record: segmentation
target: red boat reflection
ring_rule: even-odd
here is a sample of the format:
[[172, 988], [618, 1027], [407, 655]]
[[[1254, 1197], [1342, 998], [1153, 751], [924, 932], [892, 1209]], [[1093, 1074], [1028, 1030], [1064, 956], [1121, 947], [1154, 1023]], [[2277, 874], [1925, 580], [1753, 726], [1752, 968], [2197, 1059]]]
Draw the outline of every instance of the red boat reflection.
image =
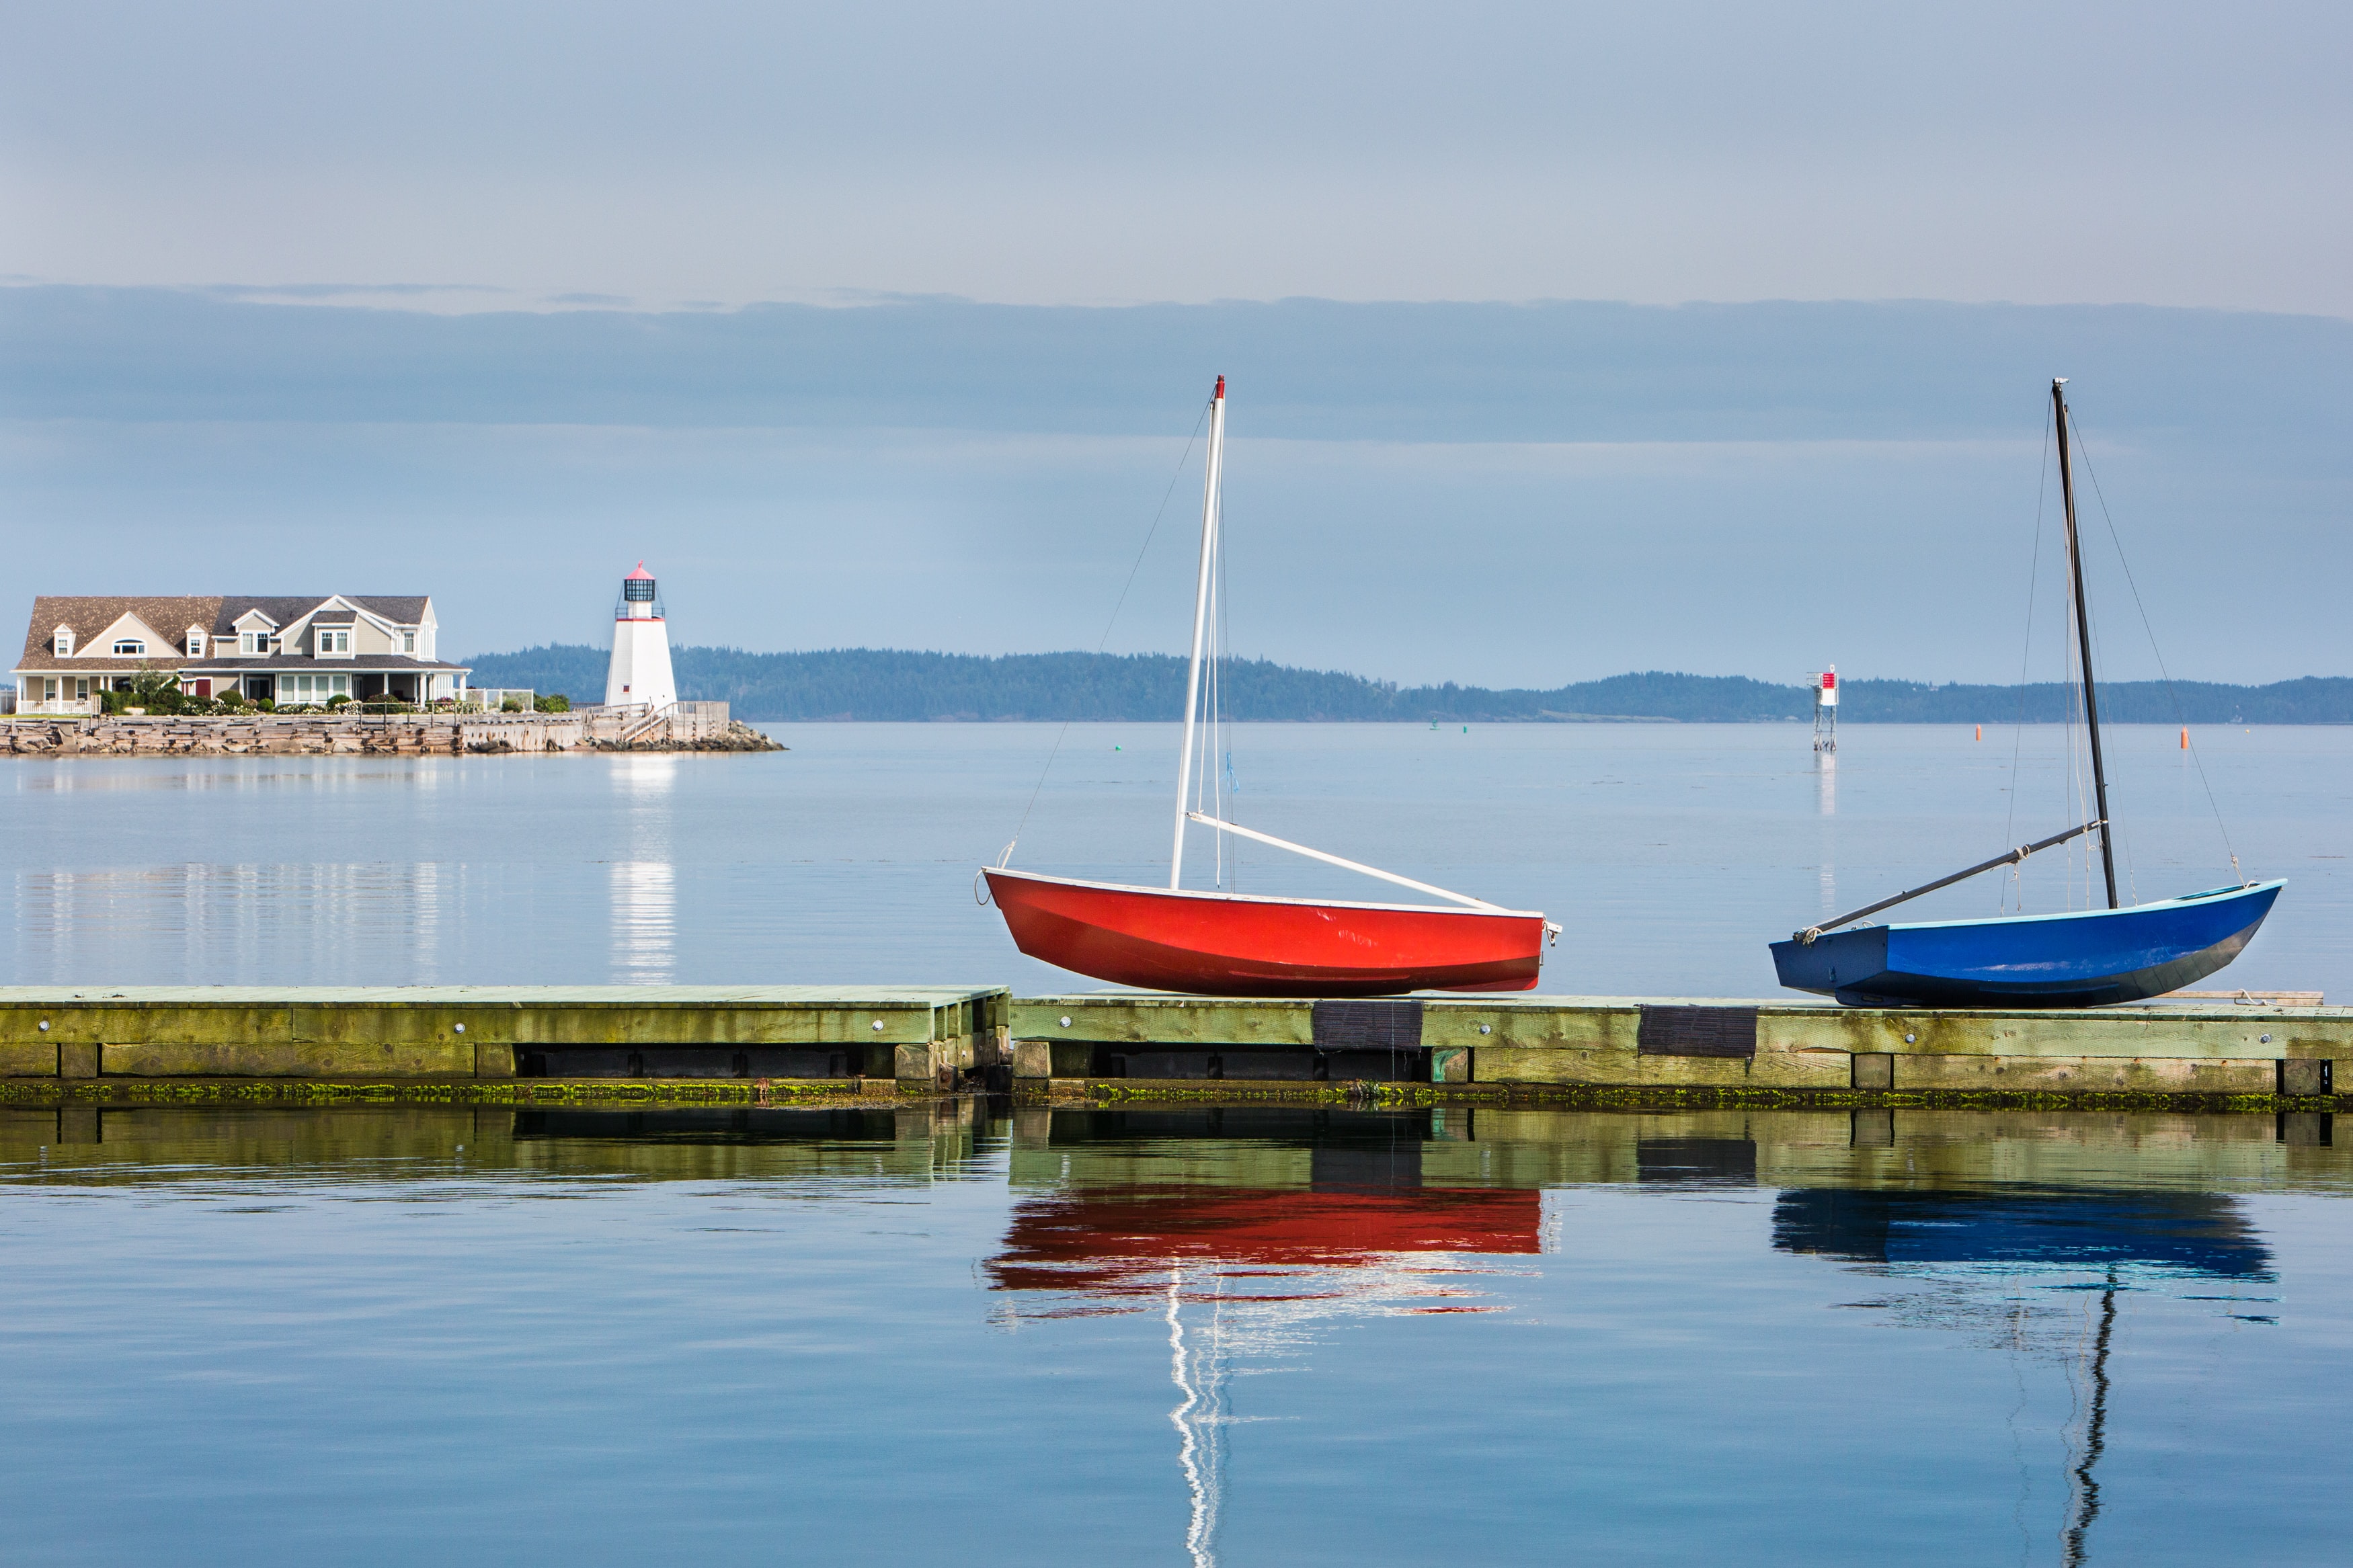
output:
[[[1006, 1289], [1075, 1291], [1097, 1298], [1156, 1298], [1165, 1293], [1172, 1268], [1226, 1271], [1228, 1300], [1257, 1295], [1251, 1289], [1234, 1289], [1233, 1271], [1265, 1272], [1269, 1296], [1295, 1300], [1303, 1291], [1281, 1288], [1271, 1276], [1286, 1271], [1319, 1271], [1396, 1265], [1405, 1254], [1534, 1255], [1541, 1250], [1542, 1194], [1527, 1189], [1422, 1189], [1365, 1193], [1187, 1187], [1127, 1188], [1118, 1195], [1067, 1194], [1025, 1202], [1016, 1209], [1001, 1252], [984, 1266], [995, 1288]], [[1330, 1296], [1340, 1288], [1327, 1277], [1303, 1293]]]

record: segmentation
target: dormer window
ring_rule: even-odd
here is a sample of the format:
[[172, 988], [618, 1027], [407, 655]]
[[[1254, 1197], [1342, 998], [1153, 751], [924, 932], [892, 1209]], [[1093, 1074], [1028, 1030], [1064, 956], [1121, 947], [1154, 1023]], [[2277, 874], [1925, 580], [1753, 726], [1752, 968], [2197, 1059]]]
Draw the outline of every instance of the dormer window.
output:
[[417, 634], [414, 628], [404, 628], [402, 632], [402, 652], [406, 654], [414, 654], [417, 647]]
[[142, 639], [132, 637], [117, 638], [112, 645], [112, 654], [119, 657], [142, 657], [146, 652], [146, 645]]
[[71, 657], [75, 651], [76, 640], [75, 633], [70, 627], [61, 625], [53, 631], [53, 647], [58, 657]]
[[260, 656], [269, 653], [269, 636], [266, 631], [246, 630], [239, 634], [239, 652], [247, 656]]
[[206, 635], [201, 627], [190, 626], [186, 632], [185, 646], [187, 656], [193, 658], [205, 658], [206, 647]]
[[348, 655], [351, 651], [351, 631], [346, 628], [319, 628], [314, 631], [315, 656]]

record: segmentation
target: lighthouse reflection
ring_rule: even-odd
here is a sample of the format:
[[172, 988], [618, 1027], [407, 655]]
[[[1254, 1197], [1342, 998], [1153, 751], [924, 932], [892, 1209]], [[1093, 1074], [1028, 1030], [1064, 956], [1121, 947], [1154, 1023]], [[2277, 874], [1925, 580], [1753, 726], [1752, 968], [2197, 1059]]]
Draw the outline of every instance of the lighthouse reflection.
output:
[[609, 867], [613, 973], [623, 984], [663, 984], [672, 979], [675, 958], [676, 910], [673, 869], [668, 863], [645, 861], [617, 862]]
[[623, 984], [666, 984], [675, 977], [676, 891], [671, 855], [673, 795], [678, 775], [678, 758], [668, 753], [624, 754], [611, 759], [612, 785], [628, 803], [626, 816], [628, 858], [608, 865], [612, 977]]

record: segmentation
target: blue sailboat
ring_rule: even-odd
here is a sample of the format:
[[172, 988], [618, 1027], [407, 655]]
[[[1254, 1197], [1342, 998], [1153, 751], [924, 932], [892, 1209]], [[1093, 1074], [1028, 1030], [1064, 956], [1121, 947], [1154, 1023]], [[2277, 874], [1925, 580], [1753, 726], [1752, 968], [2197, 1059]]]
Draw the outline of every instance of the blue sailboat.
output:
[[[2229, 964], [2254, 936], [2285, 883], [2280, 880], [2245, 883], [2128, 907], [2118, 902], [2072, 474], [2069, 416], [2061, 377], [2052, 387], [2078, 647], [2097, 816], [2092, 821], [1802, 931], [1770, 945], [1780, 984], [1852, 1005], [1959, 1007], [2073, 1007], [2135, 1002], [2185, 987]], [[2094, 832], [2099, 836], [2108, 908], [2041, 915], [1846, 928], [1875, 913], [1996, 868], [2017, 864], [2031, 854]]]

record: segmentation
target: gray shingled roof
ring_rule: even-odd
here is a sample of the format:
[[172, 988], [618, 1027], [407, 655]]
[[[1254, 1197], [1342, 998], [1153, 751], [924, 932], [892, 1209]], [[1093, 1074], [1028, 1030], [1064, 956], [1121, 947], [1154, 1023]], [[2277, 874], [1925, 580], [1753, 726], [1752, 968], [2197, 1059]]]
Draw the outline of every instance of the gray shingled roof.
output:
[[125, 613], [133, 614], [167, 643], [161, 648], [151, 648], [147, 660], [158, 668], [175, 668], [185, 661], [180, 640], [189, 626], [215, 627], [226, 600], [216, 596], [37, 596], [18, 669], [92, 671], [94, 667], [83, 659], [61, 660], [50, 648], [54, 630], [61, 625], [72, 629], [78, 652], [90, 648]]
[[[299, 620], [326, 602], [332, 595], [321, 595], [301, 597], [236, 595], [222, 598], [215, 629], [222, 636], [233, 631], [236, 619], [257, 608], [280, 626]], [[341, 595], [350, 603], [360, 605], [379, 617], [402, 625], [417, 625], [429, 600], [427, 596], [374, 596]]]

